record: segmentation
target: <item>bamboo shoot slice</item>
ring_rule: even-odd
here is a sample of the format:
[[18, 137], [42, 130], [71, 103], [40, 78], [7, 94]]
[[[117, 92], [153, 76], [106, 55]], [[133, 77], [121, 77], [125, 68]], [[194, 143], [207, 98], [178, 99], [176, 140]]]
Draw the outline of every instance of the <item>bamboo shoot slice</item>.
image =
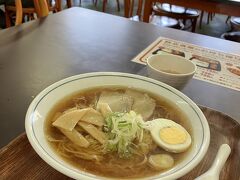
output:
[[101, 143], [102, 144], [104, 144], [105, 143], [107, 139], [105, 134], [101, 131], [91, 124], [79, 121], [78, 124], [79, 125], [88, 133], [95, 139]]
[[74, 129], [71, 131], [69, 131], [59, 128], [60, 131], [75, 144], [81, 147], [83, 147], [87, 148], [90, 144], [84, 136], [76, 130]]
[[107, 103], [99, 103], [98, 105], [98, 109], [102, 114], [105, 119], [109, 113], [112, 113], [112, 111], [110, 107]]
[[59, 128], [69, 131], [72, 131], [73, 129], [81, 118], [85, 115], [85, 113], [89, 111], [89, 108], [84, 108], [86, 109], [81, 109], [73, 110], [69, 112], [63, 114], [59, 117], [56, 120], [52, 125]]
[[101, 113], [92, 108], [89, 108], [89, 111], [79, 120], [82, 121], [95, 125], [99, 126], [103, 126], [104, 124], [104, 118]]

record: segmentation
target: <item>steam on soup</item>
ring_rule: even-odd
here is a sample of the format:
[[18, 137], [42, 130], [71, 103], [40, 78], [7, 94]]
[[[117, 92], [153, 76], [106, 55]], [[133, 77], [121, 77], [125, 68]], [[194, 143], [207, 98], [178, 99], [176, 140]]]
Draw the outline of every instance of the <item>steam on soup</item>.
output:
[[182, 160], [191, 145], [190, 127], [184, 115], [176, 108], [171, 104], [163, 99], [146, 92], [130, 88], [118, 87], [100, 87], [102, 88], [89, 89], [70, 96], [58, 103], [49, 114], [45, 124], [46, 138], [57, 154], [65, 160], [81, 170], [92, 173], [96, 175], [115, 178], [130, 178], [145, 177], [157, 174], [165, 171], [173, 167]]

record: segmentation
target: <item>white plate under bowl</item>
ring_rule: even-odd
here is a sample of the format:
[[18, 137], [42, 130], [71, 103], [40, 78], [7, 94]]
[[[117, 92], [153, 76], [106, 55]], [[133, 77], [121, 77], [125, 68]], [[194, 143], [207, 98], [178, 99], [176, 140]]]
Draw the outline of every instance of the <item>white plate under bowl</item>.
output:
[[65, 97], [79, 91], [90, 88], [108, 86], [122, 86], [135, 88], [146, 91], [165, 98], [184, 113], [191, 124], [192, 128], [192, 135], [193, 143], [191, 148], [182, 162], [178, 164], [173, 168], [163, 173], [145, 178], [146, 179], [176, 179], [184, 175], [193, 169], [203, 158], [208, 148], [210, 139], [210, 133], [208, 123], [205, 117], [196, 104], [181, 92], [161, 82], [148, 78], [142, 76], [124, 73], [108, 72], [98, 72], [92, 73], [82, 74], [70, 77], [57, 82], [43, 90], [33, 101], [29, 107], [26, 115], [25, 126], [27, 136], [32, 146], [39, 156], [51, 166], [60, 172], [75, 179], [87, 180], [98, 179], [108, 179], [110, 178], [101, 177], [85, 172], [81, 171], [65, 161], [55, 153], [46, 140], [44, 133], [44, 122], [50, 110], [61, 100]]

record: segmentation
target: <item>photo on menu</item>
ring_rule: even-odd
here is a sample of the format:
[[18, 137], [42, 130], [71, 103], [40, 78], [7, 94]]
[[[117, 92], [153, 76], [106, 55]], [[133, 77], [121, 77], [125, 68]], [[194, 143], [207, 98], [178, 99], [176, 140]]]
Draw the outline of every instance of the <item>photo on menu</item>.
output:
[[196, 55], [191, 55], [193, 56], [189, 59], [196, 64], [196, 66], [208, 69], [217, 71], [221, 71], [221, 65], [219, 61], [204, 57]]
[[171, 49], [161, 46], [158, 48], [158, 49], [152, 52], [153, 55], [158, 54], [171, 54], [180, 56], [185, 57], [185, 53], [180, 51]]
[[238, 66], [234, 67], [228, 67], [227, 69], [229, 72], [238, 76], [240, 76], [240, 67]]

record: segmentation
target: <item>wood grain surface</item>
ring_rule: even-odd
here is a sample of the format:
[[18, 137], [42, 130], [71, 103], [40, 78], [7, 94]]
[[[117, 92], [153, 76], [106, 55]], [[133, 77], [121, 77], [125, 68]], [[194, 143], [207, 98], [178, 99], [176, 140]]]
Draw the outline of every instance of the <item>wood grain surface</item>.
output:
[[[209, 109], [205, 108], [201, 108], [205, 115], [208, 120], [210, 126], [211, 136], [210, 146], [208, 151], [206, 155], [200, 164], [192, 171], [188, 174], [181, 178], [181, 180], [191, 180], [203, 173], [210, 167], [214, 159], [218, 149], [221, 144], [225, 143], [229, 144], [232, 150], [231, 154], [224, 167], [222, 171], [220, 176], [220, 180], [238, 180], [240, 176], [240, 133], [240, 124], [228, 116], [216, 111]], [[0, 150], [0, 177], [3, 179], [9, 179], [7, 180], [16, 179], [70, 179], [62, 174], [55, 170], [43, 161], [35, 152], [31, 146], [29, 142], [25, 133], [23, 133], [14, 140], [9, 144]]]

